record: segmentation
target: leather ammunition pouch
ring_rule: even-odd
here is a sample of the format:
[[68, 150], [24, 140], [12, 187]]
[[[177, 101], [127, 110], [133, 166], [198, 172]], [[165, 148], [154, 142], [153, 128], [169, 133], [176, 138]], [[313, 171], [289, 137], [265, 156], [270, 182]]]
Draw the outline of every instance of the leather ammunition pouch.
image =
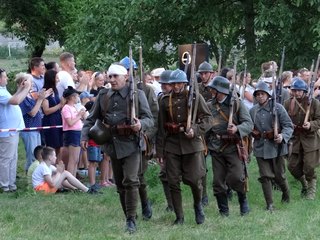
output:
[[177, 124], [179, 123], [177, 123], [168, 122], [164, 124], [164, 127], [168, 134], [170, 135], [177, 134], [181, 132], [184, 132], [185, 130], [185, 124], [181, 123]]
[[233, 144], [237, 144], [239, 143], [241, 139], [236, 135], [222, 134], [224, 135], [220, 135], [217, 137], [221, 139], [220, 140], [226, 143]]
[[265, 139], [269, 139], [270, 140], [274, 139], [274, 133], [273, 129], [272, 131], [259, 132], [258, 130], [254, 129], [251, 134], [253, 138], [257, 139], [258, 141], [261, 138]]
[[124, 136], [134, 135], [135, 133], [131, 128], [131, 126], [130, 125], [122, 124], [121, 125], [117, 125], [111, 128], [114, 128], [117, 135]]
[[294, 129], [293, 135], [297, 136], [298, 135], [299, 135], [303, 133], [305, 133], [306, 130], [301, 126], [295, 126]]

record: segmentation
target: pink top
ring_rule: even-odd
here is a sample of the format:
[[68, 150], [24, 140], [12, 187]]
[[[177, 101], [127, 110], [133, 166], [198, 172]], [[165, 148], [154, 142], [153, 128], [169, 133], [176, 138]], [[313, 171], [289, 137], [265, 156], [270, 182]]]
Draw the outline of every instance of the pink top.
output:
[[63, 131], [73, 130], [80, 131], [82, 130], [83, 124], [81, 120], [79, 119], [76, 123], [71, 126], [69, 126], [66, 120], [67, 119], [75, 119], [77, 116], [78, 112], [75, 107], [76, 106], [71, 106], [67, 104], [65, 104], [65, 105], [62, 109], [61, 115], [62, 114], [63, 127]]

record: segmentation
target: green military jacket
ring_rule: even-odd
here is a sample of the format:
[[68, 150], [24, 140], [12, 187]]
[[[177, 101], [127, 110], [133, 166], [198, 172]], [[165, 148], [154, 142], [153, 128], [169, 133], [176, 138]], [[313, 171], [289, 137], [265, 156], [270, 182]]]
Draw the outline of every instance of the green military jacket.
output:
[[[95, 123], [96, 119], [104, 120], [104, 123], [112, 126], [117, 125], [124, 124], [128, 121], [129, 101], [129, 86], [125, 85], [121, 90], [117, 91], [110, 89], [104, 89], [100, 91], [89, 115], [85, 121], [81, 134], [81, 141], [88, 141], [88, 134], [90, 129]], [[137, 151], [140, 151], [141, 141], [139, 134], [127, 136], [120, 136], [116, 134], [112, 134], [112, 141], [103, 146], [103, 150], [113, 158], [121, 159], [128, 156]], [[136, 109], [136, 114], [141, 123], [141, 131], [146, 131], [146, 129], [153, 127], [153, 118], [145, 95], [143, 91], [137, 89], [135, 96], [138, 100], [138, 109]]]
[[[275, 143], [273, 139], [267, 139], [262, 137], [259, 139], [254, 139], [253, 151], [255, 156], [266, 159], [270, 159], [285, 155], [288, 153], [288, 148], [287, 144], [291, 137], [293, 132], [293, 125], [291, 120], [283, 106], [277, 102], [276, 106], [276, 110], [278, 119], [279, 133], [281, 133], [283, 137], [283, 142], [279, 144]], [[274, 119], [272, 111], [272, 103], [270, 100], [265, 106], [261, 106], [258, 104], [254, 105], [250, 110], [251, 117], [254, 124], [254, 128], [261, 133], [266, 132], [273, 131], [274, 127]]]
[[[293, 144], [292, 151], [293, 153], [297, 153], [301, 150], [308, 152], [314, 151], [320, 149], [320, 138], [319, 134], [320, 124], [320, 103], [317, 99], [312, 99], [311, 104], [309, 120], [311, 127], [309, 130], [304, 130], [297, 134], [293, 133], [292, 140]], [[306, 112], [307, 108], [307, 97], [304, 97], [302, 101], [298, 105], [298, 101], [292, 97], [286, 101], [285, 100], [284, 106], [286, 110], [287, 110], [295, 128], [300, 127], [303, 125]]]
[[199, 87], [199, 93], [202, 95], [206, 102], [207, 102], [212, 99], [212, 95], [210, 91], [210, 88], [209, 87], [204, 85], [204, 84], [200, 82], [198, 85]]
[[[211, 128], [206, 135], [208, 149], [212, 151], [219, 152], [230, 153], [238, 150], [237, 149], [236, 144], [227, 143], [219, 138], [219, 136], [228, 134], [227, 132], [228, 122], [218, 111], [222, 111], [227, 118], [229, 118], [230, 107], [230, 103], [231, 95], [228, 95], [226, 99], [221, 103], [220, 103], [214, 98], [207, 103], [213, 117], [213, 122]], [[247, 108], [239, 99], [238, 104], [237, 101], [234, 105], [233, 123], [236, 125], [238, 130], [236, 134], [240, 138], [242, 138], [249, 135], [253, 128], [253, 124]]]
[[[169, 134], [165, 128], [165, 123], [171, 123], [182, 124], [187, 122], [187, 112], [188, 91], [185, 90], [178, 94], [171, 92], [170, 94], [164, 95], [159, 99], [158, 133], [157, 136], [156, 147], [157, 157], [163, 157], [165, 152], [170, 152], [175, 154], [182, 155], [203, 151], [205, 149], [204, 142], [202, 137], [206, 131], [210, 128], [212, 117], [203, 97], [199, 94], [199, 98], [198, 107], [196, 115], [196, 121], [192, 124], [192, 128], [194, 132], [194, 136], [191, 140], [186, 137], [184, 132], [180, 132], [176, 134]], [[172, 109], [173, 119], [171, 119], [170, 108]], [[172, 107], [169, 106], [171, 97]], [[195, 103], [195, 97], [192, 102]]]

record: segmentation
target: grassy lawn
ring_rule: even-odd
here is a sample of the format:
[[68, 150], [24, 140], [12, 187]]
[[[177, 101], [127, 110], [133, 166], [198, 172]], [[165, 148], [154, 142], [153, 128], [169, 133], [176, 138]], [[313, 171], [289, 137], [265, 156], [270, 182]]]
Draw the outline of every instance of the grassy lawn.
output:
[[[195, 223], [191, 193], [187, 186], [183, 186], [183, 199], [185, 214], [185, 224], [181, 226], [171, 226], [175, 218], [174, 213], [168, 213], [164, 210], [166, 206], [161, 184], [158, 178], [159, 166], [150, 166], [147, 175], [149, 186], [149, 196], [153, 204], [153, 218], [149, 221], [143, 221], [141, 217], [141, 209], [139, 205], [137, 223], [138, 231], [135, 235], [130, 235], [124, 232], [125, 219], [123, 215], [115, 188], [108, 188], [103, 190], [103, 194], [93, 195], [82, 193], [68, 193], [45, 196], [38, 194], [27, 188], [26, 178], [23, 172], [23, 166], [25, 159], [23, 146], [20, 142], [19, 151], [18, 192], [8, 194], [0, 194], [0, 239], [90, 239], [206, 239], [318, 239], [320, 235], [320, 230], [318, 226], [320, 221], [320, 203], [318, 199], [314, 201], [308, 201], [300, 199], [300, 186], [288, 173], [291, 190], [291, 203], [287, 205], [280, 204], [281, 194], [278, 190], [274, 192], [274, 202], [277, 210], [272, 214], [264, 210], [265, 205], [260, 184], [257, 180], [258, 176], [257, 166], [254, 159], [249, 165], [250, 181], [250, 191], [248, 195], [251, 211], [249, 215], [244, 217], [240, 216], [236, 197], [230, 202], [230, 216], [226, 218], [220, 217], [212, 193], [212, 187], [208, 188], [210, 205], [205, 208], [206, 220], [204, 224], [199, 226]], [[209, 173], [210, 187], [212, 180], [211, 163], [209, 161]]]

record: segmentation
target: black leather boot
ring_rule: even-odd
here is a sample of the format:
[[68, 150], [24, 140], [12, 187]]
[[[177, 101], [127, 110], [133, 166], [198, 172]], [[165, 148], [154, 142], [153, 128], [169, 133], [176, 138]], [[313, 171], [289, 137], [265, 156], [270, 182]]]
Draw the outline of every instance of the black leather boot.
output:
[[221, 216], [227, 216], [225, 217], [229, 216], [229, 212], [228, 201], [227, 194], [225, 193], [219, 193], [221, 194], [216, 194], [217, 204], [218, 204], [219, 212]]
[[240, 207], [240, 212], [241, 216], [247, 215], [249, 212], [250, 211], [246, 195], [245, 193], [237, 192], [238, 196], [238, 199]]
[[205, 217], [202, 205], [201, 203], [199, 204], [194, 205], [195, 216], [195, 220], [197, 224], [201, 224], [204, 223], [205, 219]]

